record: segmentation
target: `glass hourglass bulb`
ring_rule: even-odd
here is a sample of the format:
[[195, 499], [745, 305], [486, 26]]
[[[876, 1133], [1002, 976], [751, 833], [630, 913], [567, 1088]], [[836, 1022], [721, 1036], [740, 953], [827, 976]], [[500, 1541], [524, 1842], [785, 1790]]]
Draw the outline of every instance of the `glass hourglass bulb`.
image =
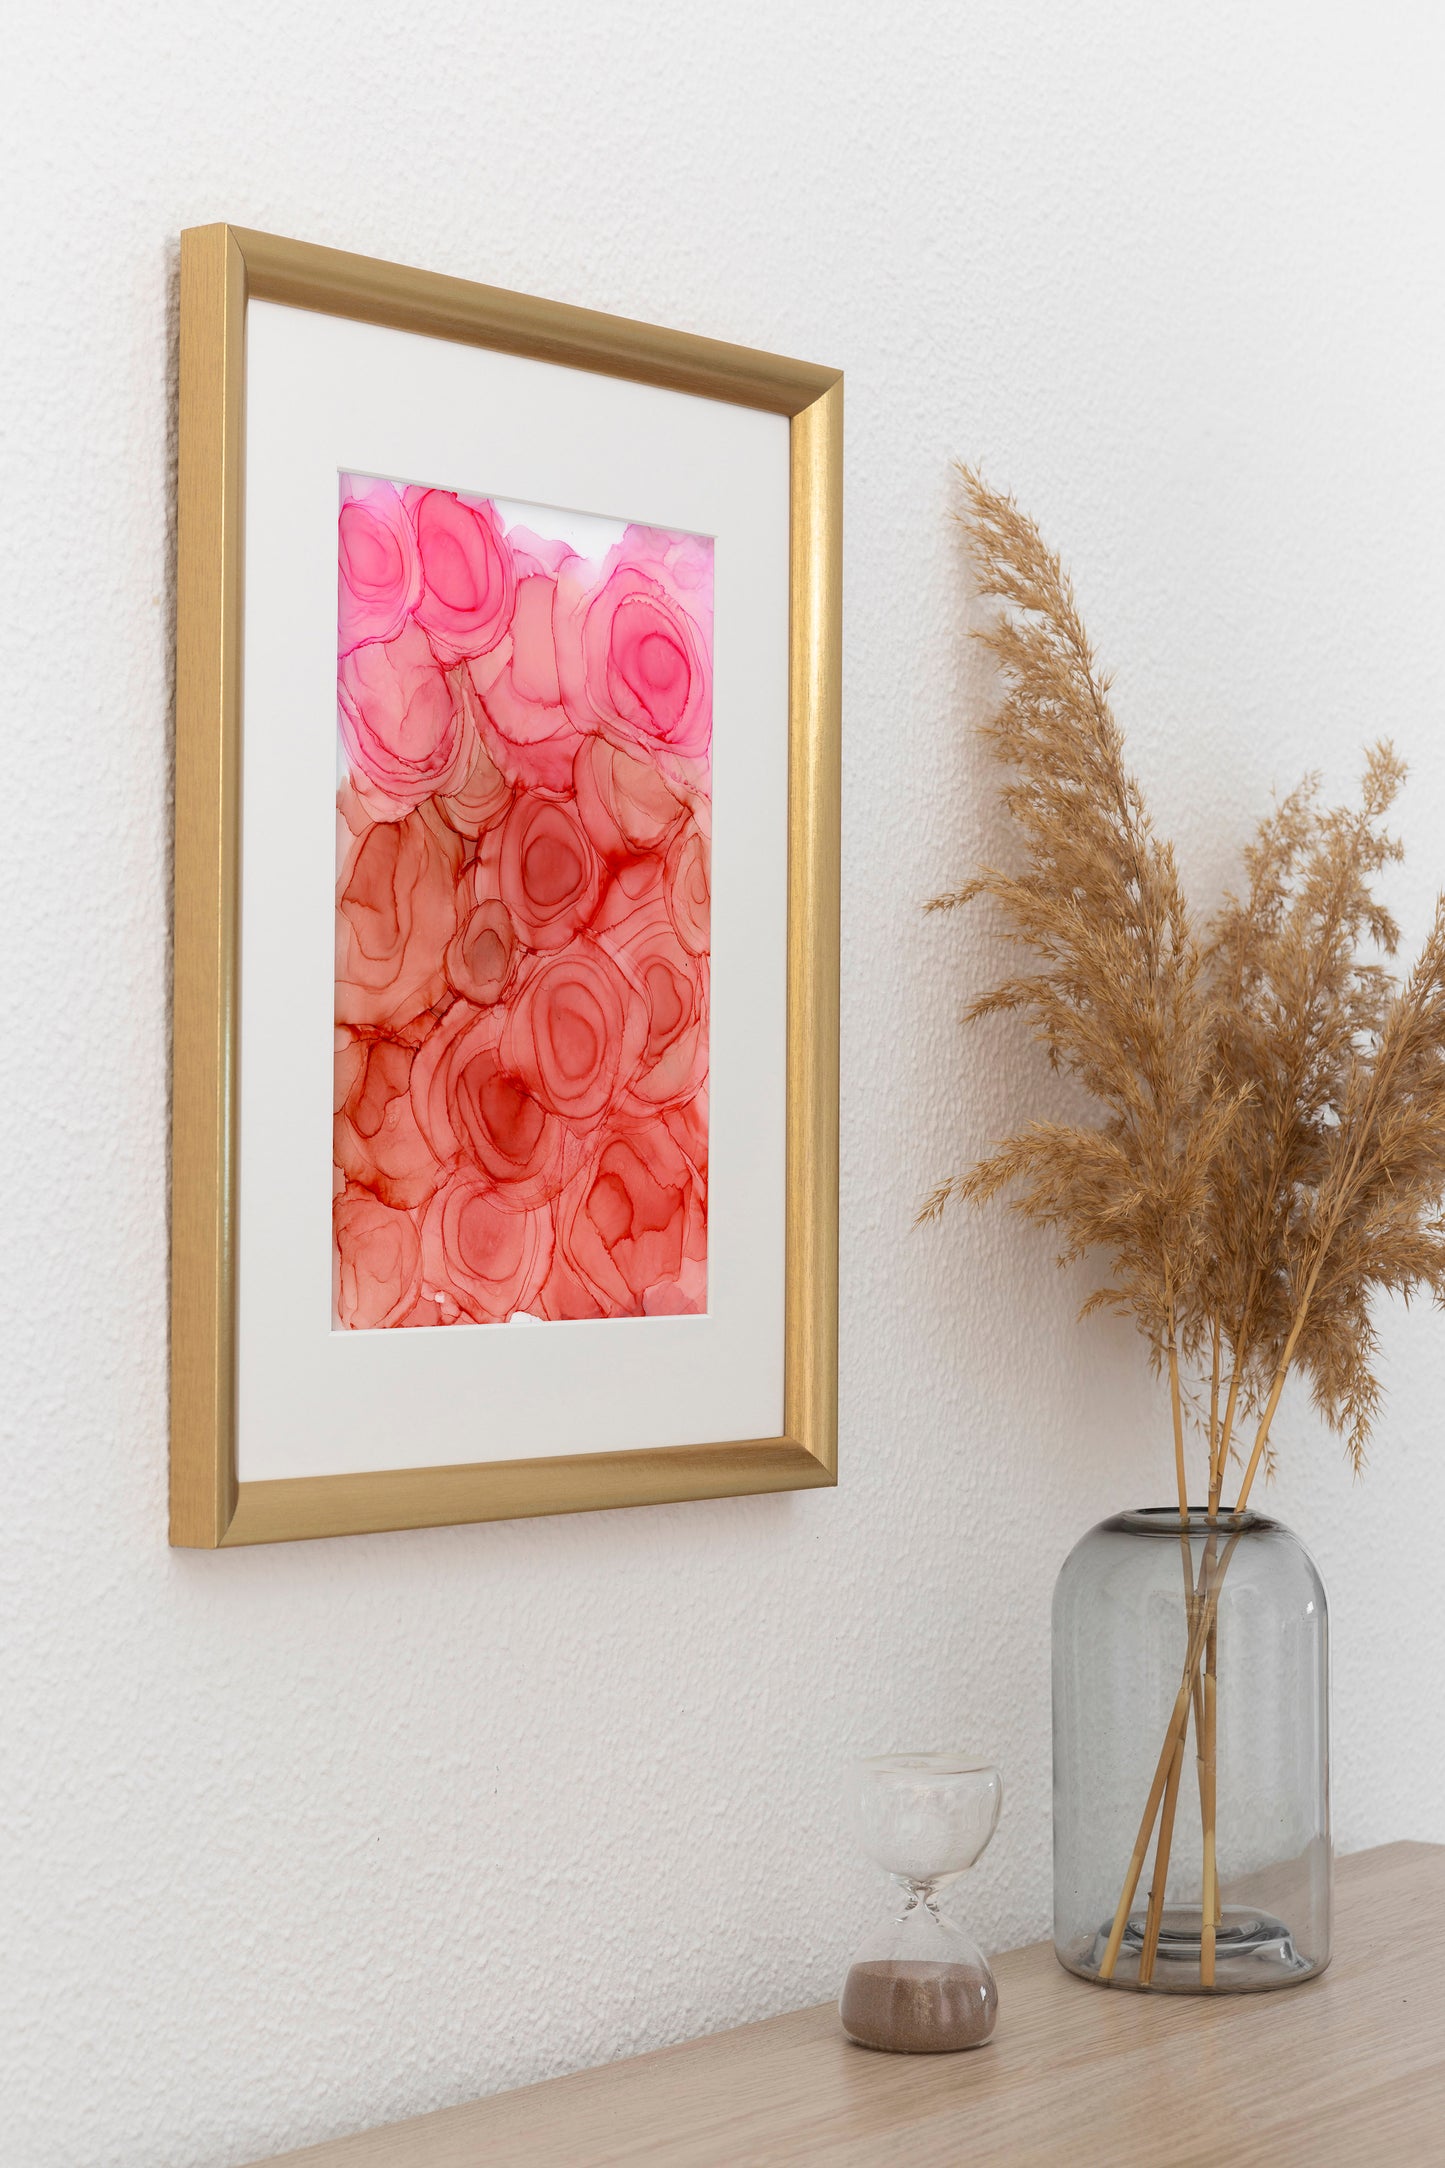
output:
[[854, 1822], [865, 1850], [905, 1893], [901, 1913], [854, 1954], [840, 2000], [840, 2017], [847, 2036], [865, 2046], [898, 2052], [938, 2053], [982, 2045], [994, 2031], [998, 1991], [989, 1965], [969, 1933], [941, 1908], [938, 1897], [982, 1855], [994, 1832], [1003, 1800], [999, 1770], [950, 1753], [870, 1757], [852, 1765], [849, 1790]]

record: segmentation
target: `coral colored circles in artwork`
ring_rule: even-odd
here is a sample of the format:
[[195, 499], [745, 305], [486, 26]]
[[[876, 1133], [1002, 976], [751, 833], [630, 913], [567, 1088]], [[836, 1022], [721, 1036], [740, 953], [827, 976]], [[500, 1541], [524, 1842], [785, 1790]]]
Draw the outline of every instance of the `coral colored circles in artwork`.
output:
[[621, 523], [601, 559], [570, 547], [565, 517], [449, 491], [345, 474], [338, 518], [338, 846], [336, 932], [333, 1325], [348, 1329], [696, 1314], [707, 1309], [709, 964], [713, 553], [710, 539]]

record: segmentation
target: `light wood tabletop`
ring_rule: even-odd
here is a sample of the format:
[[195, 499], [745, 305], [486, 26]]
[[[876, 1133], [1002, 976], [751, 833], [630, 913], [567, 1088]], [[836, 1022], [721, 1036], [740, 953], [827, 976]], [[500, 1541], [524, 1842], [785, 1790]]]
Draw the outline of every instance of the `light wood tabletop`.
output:
[[1112, 2168], [1266, 2168], [1445, 2163], [1445, 1846], [1401, 1842], [1337, 1862], [1334, 1962], [1324, 1976], [1291, 1990], [1227, 1998], [1145, 1996], [1095, 1987], [1063, 1973], [1043, 1943], [995, 1959], [1001, 2007], [995, 2039], [981, 2050], [926, 2058], [868, 2052], [843, 2039], [831, 2003], [282, 2156], [286, 2168], [623, 2168], [774, 2168], [799, 2161], [841, 2168], [960, 2168], [961, 2163], [1112, 2164]]

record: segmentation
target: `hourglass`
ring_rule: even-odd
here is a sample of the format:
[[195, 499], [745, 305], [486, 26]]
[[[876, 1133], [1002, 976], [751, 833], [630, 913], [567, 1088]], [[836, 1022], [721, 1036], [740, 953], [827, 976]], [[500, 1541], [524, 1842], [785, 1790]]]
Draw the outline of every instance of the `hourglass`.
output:
[[939, 1894], [977, 1861], [993, 1836], [1003, 1800], [1000, 1771], [953, 1753], [874, 1756], [853, 1764], [849, 1786], [854, 1820], [865, 1851], [907, 1894], [902, 1911], [886, 1929], [869, 1938], [853, 1957], [838, 2006], [845, 2033], [863, 2046], [898, 2052], [939, 2053], [982, 2045], [992, 2033], [997, 2015], [997, 1988], [988, 1963], [969, 1934], [939, 1907]]

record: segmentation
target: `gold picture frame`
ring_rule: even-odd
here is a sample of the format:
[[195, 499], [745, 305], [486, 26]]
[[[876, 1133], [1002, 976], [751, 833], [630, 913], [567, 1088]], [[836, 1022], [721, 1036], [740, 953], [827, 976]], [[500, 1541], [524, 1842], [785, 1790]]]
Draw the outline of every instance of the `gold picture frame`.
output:
[[[822, 1486], [836, 1482], [838, 969], [842, 375], [835, 370], [219, 223], [181, 235], [173, 1039], [170, 1542], [208, 1548]], [[238, 1482], [235, 1437], [235, 1301], [237, 976], [245, 316], [253, 297], [776, 412], [790, 421], [790, 625], [787, 993], [787, 1159], [783, 1433], [774, 1438], [529, 1460]]]

